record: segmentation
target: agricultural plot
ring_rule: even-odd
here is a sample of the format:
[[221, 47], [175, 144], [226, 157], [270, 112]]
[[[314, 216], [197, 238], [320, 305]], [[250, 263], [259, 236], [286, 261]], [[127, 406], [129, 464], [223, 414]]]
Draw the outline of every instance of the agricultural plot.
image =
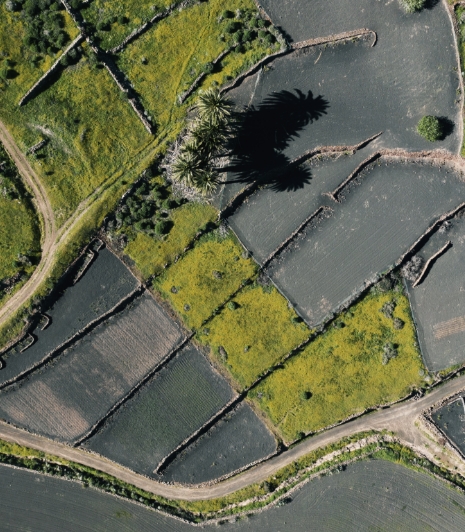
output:
[[256, 265], [240, 245], [235, 237], [226, 230], [220, 228], [201, 238], [195, 247], [174, 264], [161, 276], [155, 280], [154, 287], [161, 291], [162, 295], [169, 300], [176, 310], [191, 328], [197, 328], [232, 294], [240, 288], [243, 282], [251, 278], [256, 272]]
[[311, 326], [322, 322], [345, 302], [358, 293], [380, 274], [393, 267], [395, 263], [425, 232], [432, 223], [446, 213], [455, 209], [462, 203], [465, 185], [451, 169], [441, 169], [419, 163], [397, 163], [381, 161], [381, 163], [365, 171], [359, 180], [359, 184], [343, 191], [346, 197], [341, 204], [334, 204], [332, 215], [325, 216], [319, 223], [309, 225], [284, 251], [273, 260], [267, 270], [272, 279]]
[[[291, 530], [295, 532], [308, 532], [310, 522], [312, 529], [326, 532], [337, 530], [356, 532], [372, 530], [397, 530], [419, 532], [434, 530], [457, 532], [465, 528], [465, 496], [433, 476], [411, 470], [397, 464], [380, 460], [368, 460], [349, 465], [345, 472], [316, 479], [303, 485], [286, 504], [273, 507], [265, 511], [233, 523], [225, 523], [219, 528], [228, 532], [262, 532]], [[87, 530], [94, 532], [151, 532], [195, 532], [198, 528], [160, 513], [92, 489], [85, 489], [79, 484], [0, 465], [0, 512], [2, 516], [2, 526], [5, 531], [32, 530], [36, 532], [80, 532]], [[202, 525], [207, 532], [217, 530], [217, 525]]]
[[276, 443], [273, 436], [247, 403], [241, 403], [235, 410], [227, 414], [208, 431], [178, 456], [163, 472], [163, 481], [187, 484], [197, 484], [214, 480], [234, 472], [256, 461], [263, 459], [276, 451]]
[[[233, 51], [221, 61], [221, 66], [212, 67], [212, 63], [220, 54], [234, 44], [234, 39], [224, 30], [228, 20], [219, 20], [221, 14], [227, 9], [234, 13], [237, 9], [256, 11], [256, 7], [252, 0], [213, 0], [197, 4], [181, 11], [176, 11], [168, 18], [160, 22], [134, 42], [129, 44], [119, 55], [118, 64], [133, 84], [135, 89], [141, 96], [144, 106], [156, 121], [160, 132], [166, 132], [174, 127], [177, 133], [182, 125], [176, 121], [182, 119], [186, 110], [177, 103], [178, 97], [189, 88], [196, 78], [204, 71], [210, 72], [205, 86], [209, 86], [215, 81], [221, 84], [237, 75], [245, 66], [253, 64], [269, 52], [271, 48], [279, 48], [278, 44], [270, 45], [256, 40], [240, 53]], [[244, 25], [238, 21], [238, 31]]]
[[[397, 287], [396, 290], [369, 294], [345, 313], [326, 331], [318, 336], [297, 354], [285, 362], [248, 394], [268, 416], [287, 442], [291, 442], [305, 434], [317, 431], [363, 411], [367, 408], [392, 402], [406, 396], [413, 388], [421, 386], [424, 382], [425, 371], [416, 342], [415, 333], [407, 297]], [[389, 356], [384, 355], [391, 348]]]
[[434, 421], [438, 426], [465, 456], [465, 406], [463, 396], [452, 403], [445, 405], [434, 412], [433, 411], [432, 417]]
[[152, 475], [159, 462], [194, 432], [201, 428], [208, 420], [232, 399], [233, 393], [228, 384], [216, 373], [203, 355], [192, 344], [182, 349], [170, 363], [160, 370], [150, 382], [146, 385], [95, 435], [85, 443], [86, 447], [143, 474]]
[[0, 393], [0, 417], [32, 431], [60, 441], [71, 442], [80, 438], [97, 422], [142, 379], [156, 367], [183, 339], [182, 332], [147, 292], [120, 313], [106, 321], [43, 369], [36, 372], [28, 379]]
[[247, 198], [232, 216], [228, 218], [228, 222], [243, 244], [250, 250], [257, 261], [262, 263], [310, 216], [323, 204], [330, 204], [329, 200], [321, 195], [333, 190], [341, 183], [368, 157], [371, 150], [371, 145], [351, 155], [343, 154], [336, 157], [326, 158], [321, 161], [314, 160], [303, 165], [308, 181], [294, 190], [280, 192], [268, 187], [262, 188]]
[[207, 224], [215, 221], [217, 217], [217, 211], [211, 205], [198, 203], [187, 203], [173, 210], [170, 219], [173, 225], [168, 234], [158, 238], [154, 238], [142, 232], [138, 232], [134, 239], [129, 242], [124, 251], [135, 263], [136, 267], [146, 279], [152, 275], [161, 273], [165, 264], [173, 262], [193, 240], [199, 230]]
[[76, 284], [68, 287], [47, 312], [51, 322], [44, 330], [40, 330], [43, 324], [39, 324], [32, 333], [36, 340], [28, 349], [21, 353], [19, 345], [14, 347], [2, 355], [4, 366], [0, 373], [0, 384], [8, 381], [42, 360], [46, 356], [92, 322], [109, 311], [138, 287], [139, 283], [122, 262], [106, 249], [102, 249], [86, 272]]
[[[321, 95], [330, 104], [321, 118], [305, 127], [283, 152], [291, 159], [318, 145], [353, 145], [383, 130], [378, 146], [384, 148], [429, 149], [432, 145], [415, 132], [417, 121], [425, 114], [446, 117], [457, 125], [454, 132], [435, 146], [457, 152], [460, 148], [460, 106], [456, 103], [459, 84], [457, 59], [452, 26], [444, 2], [435, 2], [432, 8], [407, 16], [397, 1], [385, 3], [368, 0], [356, 0], [349, 5], [343, 0], [332, 2], [321, 0], [309, 3], [304, 0], [288, 1], [268, 0], [262, 4], [276, 25], [281, 26], [296, 42], [366, 28], [377, 32], [377, 44], [372, 48], [373, 36], [365, 44], [348, 42], [333, 46], [315, 47], [273, 60], [270, 68], [261, 73], [252, 102], [255, 106], [273, 92], [300, 89], [305, 96], [311, 89], [314, 97]], [[301, 99], [302, 113], [313, 105], [311, 98]], [[276, 104], [276, 113], [286, 111], [286, 102]]]
[[465, 219], [456, 217], [443, 227], [444, 232], [437, 232], [421, 250], [418, 255], [426, 261], [441, 249], [447, 242], [451, 241], [451, 246], [431, 264], [426, 275], [418, 286], [409, 285], [409, 294], [416, 323], [421, 350], [427, 367], [432, 371], [439, 371], [464, 362], [465, 358], [465, 303], [463, 295], [465, 290], [463, 271], [463, 266], [465, 259]]
[[211, 348], [213, 356], [218, 363], [225, 366], [234, 379], [238, 390], [242, 390], [250, 386], [270, 368], [277, 364], [310, 335], [310, 330], [297, 316], [294, 310], [289, 307], [286, 300], [274, 287], [265, 284], [261, 286], [256, 283], [243, 289], [221, 313], [213, 318], [206, 327], [200, 329], [197, 335], [198, 339]]
[[96, 34], [99, 40], [100, 46], [104, 49], [109, 49], [118, 45], [129, 35], [138, 28], [157, 14], [162, 12], [170, 6], [180, 2], [180, 0], [160, 0], [155, 6], [152, 0], [126, 0], [115, 2], [108, 0], [95, 0], [84, 6], [81, 12], [83, 17], [88, 22], [97, 30]]

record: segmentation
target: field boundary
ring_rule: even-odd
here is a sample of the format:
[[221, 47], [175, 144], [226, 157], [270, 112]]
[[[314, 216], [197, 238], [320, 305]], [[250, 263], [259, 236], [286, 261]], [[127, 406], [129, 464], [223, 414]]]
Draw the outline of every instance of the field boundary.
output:
[[117, 402], [109, 409], [107, 413], [96, 422], [81, 436], [70, 443], [72, 447], [79, 447], [87, 440], [100, 431], [103, 427], [127, 401], [137, 394], [141, 388], [148, 384], [150, 380], [174, 358], [179, 352], [183, 348], [189, 343], [194, 335], [194, 332], [183, 338], [177, 346], [173, 347], [169, 353], [153, 368], [141, 379]]
[[422, 270], [415, 281], [412, 286], [414, 288], [418, 286], [424, 279], [429, 271], [431, 264], [440, 256], [444, 253], [452, 246], [452, 243], [449, 239], [446, 244], [439, 249], [435, 254], [428, 259], [424, 266]]
[[107, 312], [89, 323], [83, 328], [78, 331], [72, 336], [56, 347], [56, 348], [49, 352], [39, 361], [14, 377], [0, 384], [0, 391], [2, 391], [10, 386], [14, 385], [47, 364], [61, 355], [68, 349], [113, 315], [121, 312], [129, 304], [143, 294], [144, 288], [139, 284], [134, 290], [122, 299]]
[[320, 45], [322, 44], [335, 43], [339, 41], [346, 40], [353, 38], [361, 37], [365, 35], [371, 34], [373, 37], [373, 41], [370, 47], [374, 47], [377, 41], [377, 34], [375, 31], [365, 28], [354, 30], [337, 34], [332, 34], [328, 36], [310, 39], [303, 41], [295, 43], [291, 43], [292, 50], [297, 50]]

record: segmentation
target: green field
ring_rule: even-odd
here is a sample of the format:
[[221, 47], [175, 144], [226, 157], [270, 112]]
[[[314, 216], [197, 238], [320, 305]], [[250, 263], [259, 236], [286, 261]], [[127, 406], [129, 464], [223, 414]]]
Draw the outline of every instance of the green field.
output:
[[[225, 31], [225, 22], [218, 22], [219, 15], [225, 10], [247, 9], [257, 11], [252, 0], [210, 0], [179, 12], [175, 11], [172, 16], [162, 21], [126, 48], [119, 56], [119, 65], [134, 85], [137, 92], [141, 94], [144, 104], [150, 115], [156, 119], [160, 132], [173, 128], [184, 116], [185, 110], [177, 105], [177, 97], [190, 86], [206, 64], [212, 61], [230, 45], [229, 37], [219, 40]], [[221, 71], [209, 76], [204, 86], [209, 86], [215, 81], [221, 83], [234, 76], [247, 65], [253, 64], [271, 50], [256, 39], [244, 53], [233, 52], [224, 62]]]
[[[305, 434], [319, 430], [373, 406], [388, 403], [404, 397], [415, 387], [420, 387], [424, 382], [425, 371], [417, 345], [408, 301], [405, 295], [395, 292], [369, 294], [339, 318], [342, 328], [331, 327], [303, 349], [301, 353], [284, 364], [283, 368], [275, 371], [249, 394], [267, 415], [286, 441], [290, 442]], [[394, 315], [406, 323], [400, 331], [394, 328], [393, 321], [380, 311], [384, 304], [393, 299], [397, 300]], [[383, 347], [388, 341], [398, 346], [398, 356], [382, 364]]]
[[[20, 176], [14, 164], [10, 159], [0, 143], [0, 282], [19, 274], [20, 278], [24, 280], [31, 275], [40, 257], [40, 232], [39, 223], [29, 195], [22, 184]], [[1, 286], [0, 302], [6, 294]]]
[[246, 255], [237, 240], [230, 232], [221, 237], [219, 229], [201, 238], [197, 245], [180, 260], [174, 264], [161, 276], [155, 280], [154, 287], [160, 291], [164, 297], [168, 299], [189, 327], [196, 329], [221, 305], [236, 291], [240, 288], [243, 282], [248, 280], [256, 273], [257, 267], [254, 261]]
[[[239, 306], [234, 309], [226, 308], [208, 324], [207, 328], [201, 329], [198, 334], [199, 340], [212, 348], [213, 355], [217, 361], [225, 366], [233, 376], [239, 389], [247, 388], [264, 372], [279, 362], [310, 335], [310, 331], [304, 323], [299, 323], [294, 310], [289, 308], [286, 300], [275, 288], [256, 285], [243, 289], [233, 300]], [[218, 351], [221, 345], [222, 352]]]

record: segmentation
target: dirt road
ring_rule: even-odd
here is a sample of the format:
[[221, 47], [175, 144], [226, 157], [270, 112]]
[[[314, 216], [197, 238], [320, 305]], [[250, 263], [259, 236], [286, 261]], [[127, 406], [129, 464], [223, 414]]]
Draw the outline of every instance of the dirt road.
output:
[[2, 324], [31, 297], [48, 274], [53, 263], [54, 247], [57, 235], [53, 210], [44, 186], [30, 165], [26, 157], [17, 146], [14, 140], [3, 123], [0, 121], [0, 138], [5, 148], [15, 163], [20, 173], [34, 196], [34, 202], [42, 222], [42, 229], [41, 242], [42, 254], [40, 262], [33, 274], [23, 287], [10, 298], [0, 309], [0, 325]]
[[[440, 400], [460, 391], [465, 388], [465, 376], [454, 379], [436, 388], [420, 400], [412, 400], [369, 414], [306, 440], [280, 455], [260, 464], [237, 476], [212, 486], [186, 488], [160, 483], [137, 474], [100, 456], [37, 436], [0, 421], [0, 438], [12, 442], [37, 449], [105, 472], [145, 490], [170, 499], [197, 500], [204, 500], [224, 496], [249, 485], [264, 480], [280, 469], [312, 451], [338, 441], [342, 438], [362, 431], [387, 429], [396, 433], [402, 441], [426, 454], [438, 452], [416, 424], [417, 419], [423, 411]], [[463, 461], [456, 459], [459, 472], [465, 472]]]

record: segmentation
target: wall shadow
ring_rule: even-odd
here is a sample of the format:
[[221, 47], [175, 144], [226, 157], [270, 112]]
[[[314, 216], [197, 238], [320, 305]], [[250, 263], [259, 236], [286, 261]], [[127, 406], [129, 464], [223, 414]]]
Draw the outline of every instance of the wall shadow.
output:
[[307, 94], [298, 89], [294, 89], [294, 93], [286, 90], [272, 93], [256, 107], [252, 106], [236, 114], [235, 135], [227, 149], [231, 161], [229, 166], [222, 170], [234, 175], [225, 183], [255, 183], [268, 186], [276, 191], [284, 191], [297, 190], [310, 182], [311, 174], [308, 168], [292, 162], [284, 153], [293, 140], [299, 137], [300, 132], [311, 123], [324, 115], [330, 104], [321, 96], [314, 97], [310, 89]]

